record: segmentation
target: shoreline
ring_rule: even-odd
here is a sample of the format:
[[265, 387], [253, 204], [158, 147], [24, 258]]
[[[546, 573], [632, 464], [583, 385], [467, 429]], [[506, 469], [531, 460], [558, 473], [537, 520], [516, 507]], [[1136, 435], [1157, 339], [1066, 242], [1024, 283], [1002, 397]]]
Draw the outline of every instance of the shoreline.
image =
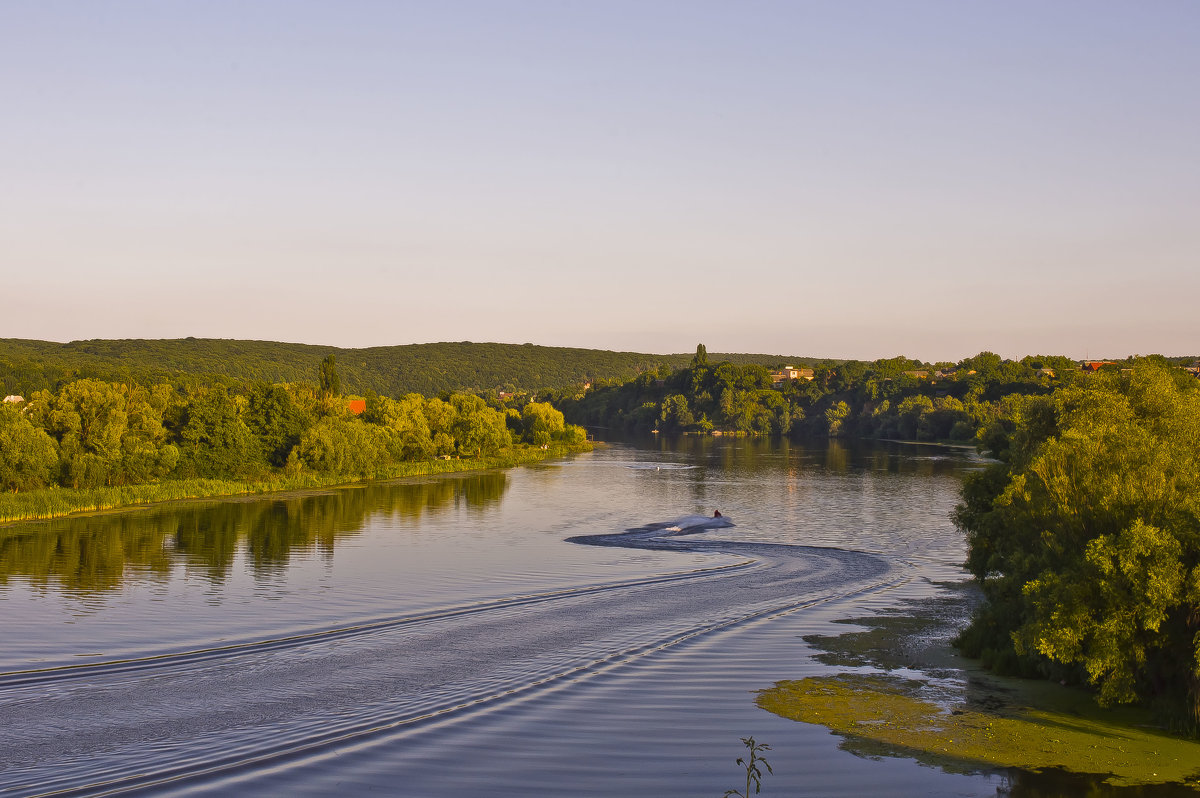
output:
[[924, 441], [888, 438], [865, 438], [865, 440], [923, 446], [933, 446], [966, 450], [973, 451], [977, 451], [976, 445], [972, 443], [933, 441]]
[[820, 650], [815, 659], [837, 670], [820, 676], [781, 681], [758, 693], [757, 706], [782, 717], [823, 726], [844, 739], [840, 747], [862, 757], [903, 757], [953, 773], [1003, 773], [1038, 794], [1056, 784], [1068, 794], [1162, 796], [1200, 793], [1200, 741], [1172, 735], [1156, 725], [1146, 709], [1125, 706], [1102, 709], [1087, 690], [1046, 681], [997, 676], [954, 650], [951, 642], [981, 597], [971, 582], [941, 584], [937, 596], [911, 602], [876, 616], [840, 621], [858, 628], [839, 635], [813, 635], [804, 640]]
[[215, 499], [247, 499], [261, 496], [333, 489], [374, 482], [512, 468], [557, 457], [591, 451], [593, 443], [577, 446], [552, 446], [548, 449], [515, 448], [504, 454], [480, 458], [418, 461], [394, 464], [372, 476], [358, 478], [344, 474], [325, 477], [311, 473], [253, 481], [208, 479], [193, 479], [94, 489], [52, 488], [20, 493], [0, 494], [0, 528], [24, 523], [118, 512], [172, 502]]
[[812, 440], [845, 442], [862, 441], [948, 448], [976, 452], [978, 448], [975, 443], [961, 441], [921, 440], [848, 435], [844, 436], [804, 435], [778, 434], [715, 429], [710, 431], [688, 430], [665, 433], [653, 428], [647, 434], [653, 437], [669, 437], [678, 436], [706, 438], [711, 437], [784, 439], [790, 442], [801, 443]]

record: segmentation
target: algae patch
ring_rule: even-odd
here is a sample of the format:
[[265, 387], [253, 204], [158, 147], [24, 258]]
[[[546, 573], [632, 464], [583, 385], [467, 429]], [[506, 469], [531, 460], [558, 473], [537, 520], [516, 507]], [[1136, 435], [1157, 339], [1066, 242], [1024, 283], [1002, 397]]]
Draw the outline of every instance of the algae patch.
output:
[[907, 603], [900, 611], [850, 622], [867, 629], [833, 637], [806, 637], [807, 641], [826, 649], [817, 659], [842, 668], [853, 667], [858, 671], [782, 682], [759, 693], [756, 702], [763, 709], [790, 719], [821, 725], [846, 738], [843, 747], [861, 756], [905, 756], [948, 771], [968, 773], [1009, 768], [1038, 772], [1057, 770], [1078, 774], [1097, 774], [1110, 785], [1173, 785], [1200, 791], [1200, 742], [1176, 737], [1154, 727], [1147, 712], [1134, 708], [1102, 709], [1087, 692], [1045, 682], [998, 678], [956, 654], [949, 643], [970, 600], [961, 586], [944, 586], [940, 595], [930, 600]]
[[1200, 744], [1147, 729], [1116, 723], [1111, 719], [1057, 711], [1026, 709], [993, 713], [968, 707], [948, 709], [917, 697], [921, 684], [879, 675], [844, 674], [782, 682], [758, 695], [757, 705], [780, 716], [825, 726], [850, 740], [849, 748], [865, 754], [906, 756], [953, 771], [968, 772], [990, 768], [1015, 767], [1032, 770], [1059, 768], [1076, 772], [1109, 774], [1113, 784], [1180, 783], [1200, 786], [1195, 776], [1200, 763]]

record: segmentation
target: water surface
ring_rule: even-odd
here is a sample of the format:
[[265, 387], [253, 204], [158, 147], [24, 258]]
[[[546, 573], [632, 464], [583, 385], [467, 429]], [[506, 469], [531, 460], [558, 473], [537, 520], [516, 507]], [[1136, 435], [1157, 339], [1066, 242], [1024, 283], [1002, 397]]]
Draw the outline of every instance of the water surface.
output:
[[[378, 484], [278, 498], [178, 503], [129, 512], [0, 528], [0, 790], [15, 794], [131, 792], [325, 795], [376, 790], [399, 795], [718, 795], [737, 784], [738, 737], [752, 734], [774, 748], [764, 795], [994, 795], [1012, 782], [991, 774], [951, 775], [900, 759], [864, 760], [844, 751], [826, 730], [782, 719], [754, 707], [754, 692], [779, 680], [826, 672], [800, 637], [846, 629], [835, 622], [933, 592], [935, 581], [962, 579], [963, 541], [948, 520], [962, 472], [980, 465], [970, 452], [932, 447], [818, 445], [691, 438], [611, 446], [573, 459], [512, 470]], [[661, 523], [717, 509], [736, 525], [678, 534]]]

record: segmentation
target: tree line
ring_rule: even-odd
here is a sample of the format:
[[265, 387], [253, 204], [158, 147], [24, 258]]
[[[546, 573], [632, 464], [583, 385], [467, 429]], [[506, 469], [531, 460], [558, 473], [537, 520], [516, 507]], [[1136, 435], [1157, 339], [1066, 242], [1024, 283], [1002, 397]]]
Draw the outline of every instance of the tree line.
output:
[[575, 446], [587, 440], [581, 428], [565, 424], [561, 413], [548, 404], [531, 401], [516, 409], [471, 393], [446, 393], [432, 398], [410, 393], [396, 398], [373, 393], [366, 395], [362, 412], [356, 415], [343, 395], [332, 354], [323, 361], [319, 383], [193, 384], [181, 389], [169, 383], [111, 382], [89, 378], [67, 382], [56, 390], [38, 390], [24, 402], [5, 403], [0, 409], [0, 489], [13, 492], [58, 486], [82, 489], [151, 483], [163, 480], [197, 478], [259, 480], [278, 474], [314, 473], [359, 478], [384, 474], [389, 464], [450, 457], [484, 457], [521, 445], [545, 447], [556, 441]]
[[[1088, 379], [1076, 361], [1062, 356], [1030, 355], [1014, 362], [987, 351], [954, 363], [926, 363], [901, 356], [873, 361], [812, 361], [805, 378], [776, 380], [771, 370], [760, 364], [738, 364], [725, 360], [712, 363], [701, 344], [688, 367], [650, 370], [628, 381], [598, 382], [589, 392], [542, 392], [572, 422], [618, 434], [671, 433], [720, 433], [805, 436], [842, 436], [969, 443], [994, 420], [1011, 418], [1021, 397], [1049, 394], [1053, 389]], [[1168, 366], [1167, 358], [1153, 356], [1104, 367], [1109, 372], [1146, 360]]]

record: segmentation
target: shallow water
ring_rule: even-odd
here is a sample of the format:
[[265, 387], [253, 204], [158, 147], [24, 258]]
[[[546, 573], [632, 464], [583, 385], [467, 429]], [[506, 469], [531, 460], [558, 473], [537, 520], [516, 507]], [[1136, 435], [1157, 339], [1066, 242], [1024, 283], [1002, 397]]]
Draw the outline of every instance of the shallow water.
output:
[[[376, 790], [395, 795], [719, 795], [738, 784], [739, 737], [753, 735], [773, 747], [764, 795], [994, 795], [1014, 782], [994, 775], [953, 775], [898, 759], [865, 760], [848, 753], [823, 729], [778, 718], [755, 707], [753, 693], [779, 680], [826, 672], [800, 637], [846, 630], [836, 622], [934, 592], [932, 582], [962, 579], [963, 541], [948, 520], [962, 473], [980, 463], [962, 450], [909, 446], [809, 446], [694, 438], [612, 446], [566, 461], [497, 472], [356, 487], [280, 499], [182, 503], [127, 513], [0, 528], [0, 791], [14, 794], [130, 792], [328, 795]], [[734, 526], [697, 529], [682, 518], [719, 509]]]

